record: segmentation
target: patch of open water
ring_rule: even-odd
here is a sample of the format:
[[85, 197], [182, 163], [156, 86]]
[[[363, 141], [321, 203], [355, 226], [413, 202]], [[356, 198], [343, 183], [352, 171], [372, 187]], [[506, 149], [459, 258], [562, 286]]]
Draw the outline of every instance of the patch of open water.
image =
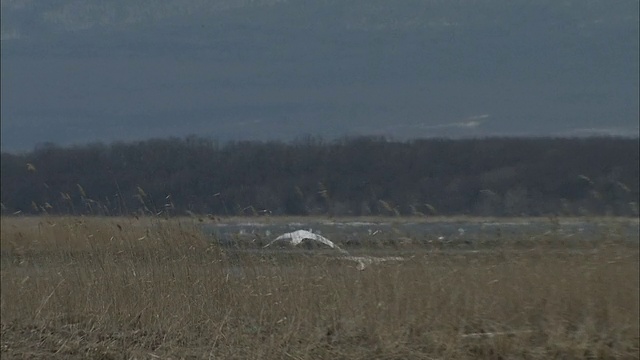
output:
[[257, 238], [265, 240], [273, 239], [280, 234], [300, 229], [305, 229], [343, 243], [356, 240], [362, 243], [382, 237], [400, 239], [405, 238], [449, 240], [499, 238], [507, 241], [514, 238], [543, 236], [551, 234], [566, 238], [577, 237], [581, 240], [594, 240], [613, 235], [629, 239], [629, 241], [638, 241], [640, 234], [640, 226], [636, 218], [623, 221], [599, 221], [577, 220], [556, 221], [544, 220], [520, 220], [516, 221], [424, 221], [426, 222], [384, 220], [379, 222], [365, 221], [331, 221], [311, 220], [307, 222], [260, 222], [218, 223], [204, 225], [203, 231], [212, 236], [223, 244], [245, 239], [250, 240]]

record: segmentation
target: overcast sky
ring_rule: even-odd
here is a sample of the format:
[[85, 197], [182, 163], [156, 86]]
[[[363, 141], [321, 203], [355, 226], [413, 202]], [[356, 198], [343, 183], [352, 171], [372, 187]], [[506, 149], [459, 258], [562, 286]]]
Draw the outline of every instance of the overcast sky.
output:
[[331, 138], [347, 135], [383, 135], [398, 139], [436, 136], [459, 137], [497, 135], [539, 136], [638, 135], [639, 101], [639, 4], [638, 0], [539, 0], [438, 1], [432, 0], [196, 0], [174, 1], [144, 0], [98, 1], [61, 0], [53, 1], [1, 0], [1, 97], [2, 151], [26, 151], [43, 142], [65, 145], [197, 134], [223, 141], [233, 139], [291, 139], [306, 133]]

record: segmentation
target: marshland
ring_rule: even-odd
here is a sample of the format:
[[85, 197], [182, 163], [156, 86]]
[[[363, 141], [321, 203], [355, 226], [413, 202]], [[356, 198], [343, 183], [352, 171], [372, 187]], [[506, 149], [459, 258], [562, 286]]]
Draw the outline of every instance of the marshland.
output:
[[[417, 219], [370, 219], [357, 223], [347, 218], [343, 223], [368, 227], [361, 243], [349, 243], [346, 230], [334, 225], [337, 219], [315, 218], [313, 225], [324, 224], [323, 234], [354, 255], [401, 256], [407, 261], [373, 264], [359, 271], [354, 262], [343, 261], [341, 253], [325, 247], [262, 248], [268, 229], [304, 227], [309, 218], [234, 218], [215, 220], [197, 218], [52, 216], [28, 217], [4, 217], [1, 221], [1, 264], [2, 358], [71, 358], [82, 359], [189, 358], [399, 359], [416, 358], [502, 359], [507, 358], [548, 359], [632, 359], [638, 357], [639, 282], [637, 220], [628, 218], [556, 219], [529, 219], [539, 226], [497, 237], [495, 231], [469, 231], [446, 238], [436, 231], [401, 235], [403, 227]], [[495, 224], [495, 219], [457, 218], [455, 225], [469, 228], [482, 223]], [[573, 230], [579, 222], [599, 225], [589, 235]], [[214, 233], [211, 229], [226, 229], [235, 224], [230, 233]], [[431, 220], [431, 224], [451, 223], [452, 219]], [[220, 241], [224, 234], [235, 237], [235, 241]], [[384, 229], [372, 236], [368, 229]]]
[[[2, 212], [0, 232], [1, 358], [120, 359], [282, 359], [638, 359], [639, 353], [638, 140], [629, 139], [502, 139], [391, 141], [372, 137], [325, 142], [312, 138], [293, 143], [231, 143], [223, 146], [203, 139], [187, 138], [65, 148], [47, 145], [25, 154], [2, 153]], [[303, 240], [296, 246], [277, 237], [299, 229], [324, 238], [323, 242]]]
[[640, 167], [639, 88], [640, 1], [636, 0], [499, 1], [279, 0], [47, 1], [1, 0], [0, 104], [0, 359], [364, 359], [528, 359], [640, 359]]

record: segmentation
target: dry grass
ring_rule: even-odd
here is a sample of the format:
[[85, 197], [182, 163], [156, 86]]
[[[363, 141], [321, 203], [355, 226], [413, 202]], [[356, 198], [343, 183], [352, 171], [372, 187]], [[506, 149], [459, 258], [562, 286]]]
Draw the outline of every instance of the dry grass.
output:
[[223, 250], [206, 239], [193, 222], [187, 220], [70, 218], [2, 218], [1, 231], [1, 358], [142, 359], [148, 358], [309, 359], [423, 359], [444, 358], [467, 359], [637, 359], [639, 355], [639, 262], [637, 241], [618, 241], [606, 237], [577, 251], [562, 251], [549, 240], [516, 248], [499, 247], [493, 252], [451, 254], [422, 251], [408, 262], [384, 263], [357, 272], [354, 264], [326, 256], [260, 254]]

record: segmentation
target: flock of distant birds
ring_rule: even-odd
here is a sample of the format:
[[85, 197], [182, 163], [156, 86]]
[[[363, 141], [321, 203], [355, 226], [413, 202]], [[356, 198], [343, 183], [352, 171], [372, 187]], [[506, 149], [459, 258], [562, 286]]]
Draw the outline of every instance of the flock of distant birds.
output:
[[300, 244], [305, 240], [316, 241], [337, 250], [345, 256], [338, 257], [338, 259], [357, 262], [356, 268], [361, 271], [370, 265], [383, 262], [396, 261], [406, 261], [408, 258], [400, 257], [383, 257], [361, 256], [352, 256], [345, 250], [341, 248], [328, 239], [318, 234], [316, 234], [310, 231], [302, 230], [297, 230], [292, 232], [286, 233], [279, 236], [268, 244], [264, 246], [265, 248], [276, 242], [285, 241], [295, 246]]

